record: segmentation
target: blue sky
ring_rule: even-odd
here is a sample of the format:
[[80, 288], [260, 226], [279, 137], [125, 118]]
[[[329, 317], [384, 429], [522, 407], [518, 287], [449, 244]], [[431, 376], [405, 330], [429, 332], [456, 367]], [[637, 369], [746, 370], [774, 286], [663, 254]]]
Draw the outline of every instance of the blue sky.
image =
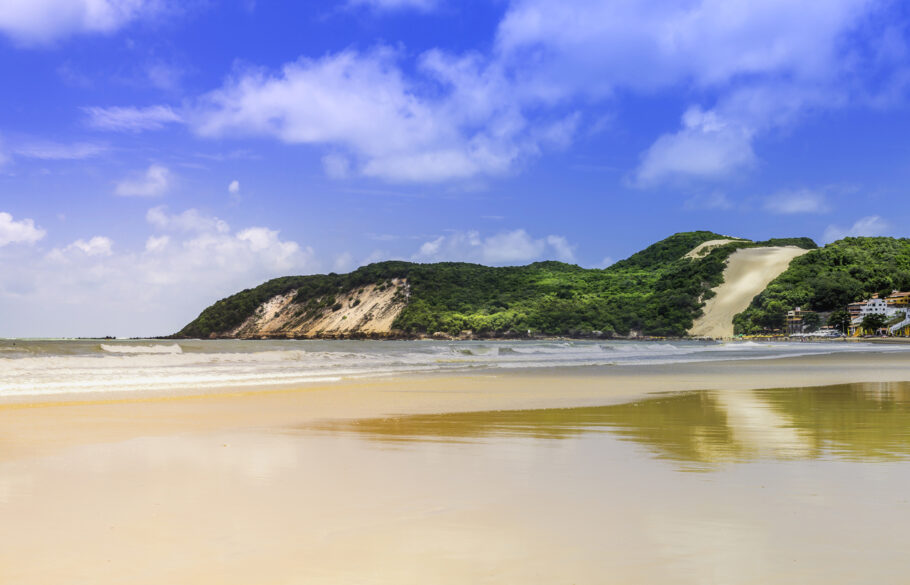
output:
[[905, 235], [910, 177], [908, 9], [902, 2], [867, 0], [602, 0], [354, 0], [320, 3], [145, 0], [5, 0], [0, 15], [0, 336], [166, 335], [218, 298], [278, 275], [348, 270], [379, 259], [462, 260], [502, 265], [554, 258], [593, 267], [608, 264], [676, 231], [706, 229], [752, 239], [807, 235], [823, 243], [848, 235]]

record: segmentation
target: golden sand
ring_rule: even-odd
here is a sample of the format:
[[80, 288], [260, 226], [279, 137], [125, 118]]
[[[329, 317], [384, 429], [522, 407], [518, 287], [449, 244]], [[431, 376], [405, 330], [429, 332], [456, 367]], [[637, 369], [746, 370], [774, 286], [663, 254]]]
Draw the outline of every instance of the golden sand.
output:
[[[895, 382], [910, 380], [910, 359], [870, 354], [661, 366], [372, 380], [279, 391], [85, 402], [4, 405], [0, 410], [0, 583], [151, 583], [808, 583], [903, 583], [903, 547], [910, 534], [908, 443], [899, 430], [910, 424], [909, 389]], [[803, 390], [774, 394], [758, 389], [799, 385]], [[824, 388], [820, 385], [867, 381], [867, 386]]]

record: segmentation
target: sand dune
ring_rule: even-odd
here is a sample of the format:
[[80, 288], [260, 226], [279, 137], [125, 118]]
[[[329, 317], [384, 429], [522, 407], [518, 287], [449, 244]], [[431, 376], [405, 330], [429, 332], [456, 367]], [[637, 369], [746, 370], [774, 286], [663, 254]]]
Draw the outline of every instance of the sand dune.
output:
[[724, 282], [714, 290], [717, 295], [708, 300], [703, 310], [703, 316], [695, 321], [688, 334], [699, 337], [722, 338], [732, 337], [734, 330], [732, 320], [735, 315], [746, 309], [754, 297], [767, 287], [770, 282], [787, 269], [792, 260], [808, 251], [800, 247], [768, 247], [741, 249], [731, 255], [724, 271]]
[[707, 241], [700, 244], [694, 248], [683, 257], [688, 258], [698, 258], [704, 256], [712, 249], [732, 242], [743, 241], [739, 239], [717, 239]]

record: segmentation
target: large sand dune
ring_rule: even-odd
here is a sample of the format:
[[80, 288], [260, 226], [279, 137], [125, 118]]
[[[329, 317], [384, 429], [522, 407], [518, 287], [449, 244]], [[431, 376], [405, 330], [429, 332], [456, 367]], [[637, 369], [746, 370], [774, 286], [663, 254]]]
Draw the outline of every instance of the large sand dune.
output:
[[787, 269], [792, 260], [808, 251], [800, 247], [768, 247], [741, 249], [731, 255], [723, 274], [724, 282], [713, 291], [717, 294], [706, 302], [703, 316], [696, 320], [693, 326], [688, 333], [693, 337], [727, 338], [733, 336], [733, 317], [747, 308], [753, 298], [766, 288], [771, 281]]

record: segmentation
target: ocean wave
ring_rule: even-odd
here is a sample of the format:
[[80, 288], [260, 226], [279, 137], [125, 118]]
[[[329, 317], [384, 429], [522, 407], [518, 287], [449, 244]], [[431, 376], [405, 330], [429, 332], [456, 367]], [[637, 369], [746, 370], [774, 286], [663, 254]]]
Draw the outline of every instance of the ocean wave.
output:
[[738, 360], [770, 359], [804, 355], [860, 351], [885, 352], [910, 350], [908, 346], [835, 343], [685, 342], [572, 341], [568, 342], [509, 341], [505, 342], [411, 342], [391, 343], [360, 341], [217, 341], [176, 344], [137, 343], [59, 342], [29, 342], [14, 346], [5, 344], [0, 355], [0, 395], [135, 391], [163, 389], [188, 390], [217, 387], [290, 385], [349, 378], [482, 369], [634, 366]]
[[165, 345], [137, 345], [115, 344], [111, 345], [107, 344], [100, 344], [101, 350], [109, 353], [132, 354], [179, 354], [184, 352], [179, 344]]

